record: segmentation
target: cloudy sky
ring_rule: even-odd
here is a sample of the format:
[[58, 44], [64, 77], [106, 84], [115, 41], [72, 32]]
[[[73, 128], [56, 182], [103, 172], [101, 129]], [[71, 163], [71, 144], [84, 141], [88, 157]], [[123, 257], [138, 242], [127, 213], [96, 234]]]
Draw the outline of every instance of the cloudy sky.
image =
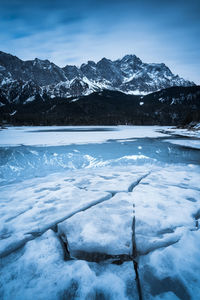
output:
[[71, 64], [79, 65], [88, 60], [97, 61], [103, 57], [114, 59], [120, 58], [126, 54], [136, 54], [145, 62], [163, 62], [170, 67], [173, 72], [182, 76], [186, 79], [192, 80], [200, 85], [200, 0], [194, 0], [70, 0], [0, 0], [0, 50], [13, 54], [24, 60], [38, 58], [50, 60], [60, 66]]

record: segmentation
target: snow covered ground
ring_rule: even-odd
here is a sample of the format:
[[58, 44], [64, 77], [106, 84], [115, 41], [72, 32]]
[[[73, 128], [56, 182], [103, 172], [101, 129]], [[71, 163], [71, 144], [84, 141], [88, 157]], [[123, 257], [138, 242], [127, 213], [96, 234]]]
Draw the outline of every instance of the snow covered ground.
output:
[[191, 139], [184, 138], [188, 143], [187, 148], [172, 142], [177, 138], [157, 131], [169, 129], [154, 127], [132, 127], [119, 126], [115, 127], [44, 127], [12, 128], [0, 131], [0, 267], [0, 299], [20, 299], [24, 300], [35, 299], [128, 299], [200, 299], [200, 233], [199, 229], [200, 209], [200, 151], [189, 146]]

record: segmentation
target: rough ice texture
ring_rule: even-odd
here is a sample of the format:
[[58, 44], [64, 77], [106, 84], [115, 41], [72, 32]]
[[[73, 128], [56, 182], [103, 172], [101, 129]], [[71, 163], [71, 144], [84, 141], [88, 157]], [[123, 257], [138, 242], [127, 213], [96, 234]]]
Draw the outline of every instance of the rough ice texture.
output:
[[28, 242], [24, 248], [15, 253], [3, 259], [1, 263], [0, 275], [0, 295], [1, 299], [13, 300], [14, 299], [36, 299], [40, 300], [71, 299], [105, 299], [120, 300], [137, 299], [136, 286], [134, 279], [134, 273], [131, 261], [119, 266], [104, 263], [100, 265], [93, 263], [88, 263], [82, 260], [78, 260], [64, 261], [62, 248], [55, 234], [52, 230], [48, 230], [46, 233], [34, 240]]
[[141, 184], [134, 189], [134, 201], [136, 208], [136, 219], [135, 230], [137, 249], [140, 254], [145, 254], [158, 248], [164, 247], [177, 242], [184, 233], [186, 228], [190, 228], [192, 230], [196, 230], [196, 221], [195, 217], [198, 213], [200, 205], [200, 191], [198, 174], [195, 172], [178, 170], [172, 167], [165, 170], [160, 170], [151, 174], [141, 182]]
[[[1, 242], [1, 248], [8, 242], [7, 251], [13, 252], [1, 259], [1, 294], [3, 299], [31, 299], [34, 294], [37, 299], [44, 299], [44, 293], [50, 299], [68, 299], [67, 295], [76, 295], [76, 299], [86, 299], [91, 294], [91, 299], [95, 299], [95, 293], [101, 293], [109, 299], [134, 299], [138, 294], [135, 281], [134, 269], [131, 260], [118, 266], [105, 261], [99, 264], [77, 260], [83, 258], [95, 261], [95, 257], [90, 256], [91, 252], [113, 255], [131, 254], [132, 250], [132, 223], [134, 215], [134, 203], [136, 212], [135, 227], [134, 233], [139, 257], [139, 272], [142, 282], [142, 291], [146, 299], [164, 299], [176, 295], [180, 298], [179, 289], [187, 289], [187, 294], [192, 297], [194, 287], [198, 292], [198, 265], [199, 257], [198, 232], [199, 204], [200, 194], [198, 182], [199, 167], [190, 166], [178, 166], [180, 167], [154, 168], [149, 175], [146, 168], [138, 167], [134, 171], [121, 169], [119, 173], [115, 170], [108, 169], [88, 171], [83, 170], [62, 178], [57, 174], [42, 179], [28, 180], [24, 182], [23, 187], [19, 184], [10, 185], [10, 190], [6, 192], [5, 187], [1, 189], [7, 202], [2, 203], [1, 213], [2, 217]], [[65, 262], [62, 244], [59, 237], [63, 234], [67, 238], [69, 251], [72, 257], [78, 253], [78, 259]], [[58, 229], [57, 235], [48, 228], [58, 223]], [[159, 281], [160, 286], [156, 289], [149, 276]], [[21, 242], [26, 242], [24, 247], [14, 252]], [[89, 207], [83, 212], [77, 212], [85, 206]], [[68, 218], [69, 213], [75, 213], [72, 217]], [[174, 288], [174, 283], [178, 282], [178, 287]], [[167, 283], [163, 288], [162, 280]], [[113, 196], [114, 188], [117, 194]], [[171, 263], [174, 264], [172, 273]], [[62, 222], [65, 217], [69, 219]]]
[[[23, 182], [23, 188], [21, 183], [13, 184], [8, 187], [7, 186], [1, 187], [0, 194], [1, 203], [0, 210], [1, 217], [0, 234], [1, 239], [0, 248], [0, 256], [3, 256], [22, 246], [27, 241], [32, 239], [46, 231], [46, 230], [79, 212], [88, 208], [98, 203], [102, 202], [111, 198], [113, 192], [124, 191], [128, 191], [129, 187], [137, 182], [144, 173], [137, 173], [124, 171], [120, 172], [116, 170], [113, 174], [108, 168], [109, 176], [105, 170], [71, 172], [67, 177], [60, 174], [50, 175], [44, 178], [34, 179], [28, 180]], [[132, 211], [130, 208], [130, 218], [132, 218]], [[138, 167], [138, 171], [142, 170]]]
[[200, 293], [200, 282], [199, 278], [200, 270], [198, 262], [200, 258], [199, 249], [200, 244], [199, 242], [200, 234], [199, 230], [200, 204], [199, 171], [197, 168], [197, 173], [183, 168], [178, 169], [174, 167], [155, 172], [143, 180], [140, 186], [136, 187], [134, 191], [134, 200], [136, 207], [136, 216], [135, 232], [137, 249], [139, 257], [140, 272], [140, 278], [143, 289], [143, 295], [144, 299], [171, 299], [195, 299]]
[[76, 214], [71, 218], [58, 225], [58, 232], [67, 238], [70, 254], [73, 256], [81, 255], [81, 252], [90, 253], [99, 253], [111, 255], [125, 255], [123, 254], [132, 255], [132, 233], [133, 211], [133, 198], [131, 193], [118, 193], [113, 198], [86, 211]]
[[144, 299], [181, 299], [185, 300], [190, 299], [194, 300], [199, 299], [200, 291], [200, 267], [199, 263], [200, 259], [200, 254], [199, 250], [200, 244], [200, 230], [192, 231], [186, 228], [184, 232], [177, 243], [168, 246], [154, 251], [145, 256], [140, 256], [140, 277], [143, 288], [143, 293]]
[[37, 179], [24, 185], [23, 189], [21, 189], [21, 184], [12, 185], [9, 189], [6, 186], [2, 188], [0, 193], [1, 203], [1, 223], [0, 236], [2, 239], [0, 246], [0, 256], [5, 255], [21, 246], [27, 241], [42, 233], [53, 226], [57, 223], [62, 221], [77, 212], [109, 198], [110, 194], [108, 192], [100, 191], [87, 191], [79, 188], [67, 181], [69, 179], [56, 179], [54, 176], [49, 183], [48, 178], [42, 179]]

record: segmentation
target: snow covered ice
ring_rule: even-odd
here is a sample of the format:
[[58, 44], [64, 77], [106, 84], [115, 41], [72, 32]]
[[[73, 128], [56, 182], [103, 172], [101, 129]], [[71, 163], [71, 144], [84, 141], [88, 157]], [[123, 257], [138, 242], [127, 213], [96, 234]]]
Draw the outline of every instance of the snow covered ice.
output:
[[[4, 300], [11, 299], [121, 299], [200, 299], [200, 251], [199, 221], [200, 215], [200, 152], [191, 141], [193, 137], [179, 137], [171, 135], [172, 129], [155, 126], [123, 126], [99, 127], [14, 127], [0, 131], [0, 258], [0, 298]], [[199, 138], [195, 135], [194, 140]]]

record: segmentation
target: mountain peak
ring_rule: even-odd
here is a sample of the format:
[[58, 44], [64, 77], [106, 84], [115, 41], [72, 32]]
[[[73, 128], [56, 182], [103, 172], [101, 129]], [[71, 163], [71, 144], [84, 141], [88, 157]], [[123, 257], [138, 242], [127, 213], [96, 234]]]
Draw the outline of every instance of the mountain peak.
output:
[[39, 65], [49, 65], [52, 63], [50, 61], [46, 59], [44, 60], [37, 58], [36, 57], [33, 61], [33, 64], [36, 65], [36, 64]]
[[125, 61], [132, 60], [140, 60], [139, 57], [138, 57], [134, 54], [127, 54], [120, 60], [127, 60]]
[[97, 64], [101, 64], [104, 63], [102, 64], [107, 63], [105, 64], [109, 63], [113, 63], [112, 62], [111, 60], [104, 57], [99, 61], [98, 62]]
[[95, 66], [96, 66], [96, 63], [94, 61], [90, 60], [88, 61], [88, 65]]

